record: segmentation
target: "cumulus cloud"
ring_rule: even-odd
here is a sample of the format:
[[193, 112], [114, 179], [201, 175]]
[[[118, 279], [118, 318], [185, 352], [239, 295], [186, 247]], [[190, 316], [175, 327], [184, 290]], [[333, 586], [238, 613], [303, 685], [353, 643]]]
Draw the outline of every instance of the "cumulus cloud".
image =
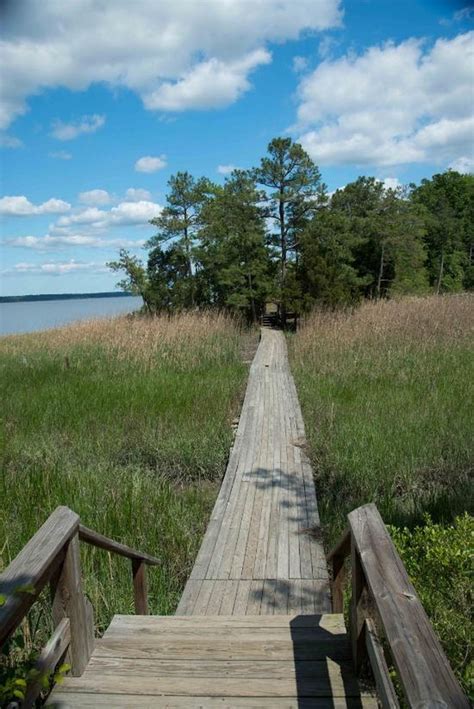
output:
[[8, 239], [5, 241], [10, 246], [35, 250], [36, 251], [60, 250], [71, 247], [102, 248], [141, 248], [144, 244], [146, 240], [118, 239], [111, 239], [89, 235], [77, 234], [58, 236], [48, 234], [42, 237], [34, 236], [25, 236]]
[[463, 174], [467, 174], [474, 173], [474, 157], [469, 157], [463, 156], [453, 161], [449, 166], [449, 168]]
[[325, 61], [299, 83], [298, 127], [303, 146], [319, 164], [341, 164], [345, 163], [391, 165], [401, 163], [430, 161], [448, 163], [470, 154], [474, 127], [472, 112], [472, 64], [474, 60], [474, 31], [449, 39], [439, 39], [430, 49], [420, 40], [411, 39], [397, 45], [391, 42], [369, 49], [359, 56], [350, 54], [333, 61]]
[[160, 205], [154, 202], [146, 200], [140, 200], [135, 202], [129, 201], [122, 202], [108, 210], [100, 209], [96, 207], [89, 207], [78, 211], [73, 214], [59, 218], [50, 230], [55, 235], [78, 225], [87, 225], [95, 230], [99, 229], [103, 230], [113, 226], [132, 225], [142, 225], [146, 224], [153, 218], [158, 216], [163, 208]]
[[24, 274], [47, 275], [62, 275], [80, 271], [97, 272], [107, 272], [107, 268], [105, 262], [83, 262], [72, 259], [66, 262], [54, 261], [50, 261], [38, 264], [37, 263], [23, 262], [17, 263], [11, 268], [3, 270], [1, 275], [15, 275]]
[[69, 123], [62, 122], [61, 120], [57, 120], [53, 123], [52, 128], [51, 135], [61, 141], [66, 141], [74, 139], [82, 134], [94, 133], [105, 124], [105, 116], [95, 114], [93, 115], [85, 115], [77, 121]]
[[169, 111], [182, 111], [188, 109], [201, 109], [222, 107], [234, 102], [246, 91], [251, 87], [247, 75], [260, 65], [267, 64], [272, 60], [269, 52], [263, 49], [258, 49], [233, 62], [219, 60], [214, 58], [202, 62], [183, 74], [176, 82], [163, 82], [161, 86], [143, 97], [145, 108]]
[[53, 198], [39, 205], [35, 205], [28, 200], [25, 196], [6, 196], [0, 199], [0, 214], [7, 216], [27, 216], [47, 214], [57, 214], [66, 212], [70, 210], [71, 205], [65, 201]]
[[62, 160], [68, 160], [72, 159], [72, 154], [66, 151], [62, 150], [60, 151], [54, 151], [49, 153], [49, 157]]
[[135, 202], [144, 200], [145, 201], [151, 201], [152, 197], [151, 193], [148, 190], [139, 188], [128, 188], [125, 194], [126, 201]]
[[106, 190], [100, 189], [95, 189], [79, 193], [79, 201], [84, 204], [93, 205], [105, 205], [111, 203], [111, 198], [109, 194]]
[[[248, 76], [259, 64], [268, 62], [267, 42], [295, 39], [305, 30], [325, 30], [340, 24], [342, 14], [338, 0], [263, 0], [251, 3], [238, 0], [202, 0], [196, 3], [185, 0], [142, 0], [139, 11], [130, 16], [129, 0], [117, 0], [105, 3], [100, 0], [76, 0], [70, 3], [61, 3], [56, 0], [22, 0], [22, 3], [10, 3], [2, 21], [4, 40], [0, 48], [0, 59], [3, 70], [2, 103], [0, 110], [0, 126], [6, 127], [14, 117], [27, 111], [27, 97], [46, 89], [59, 86], [82, 91], [96, 81], [113, 87], [122, 86], [136, 92], [150, 109], [177, 110], [222, 106], [237, 99], [249, 87]], [[70, 132], [59, 132], [69, 140]]]
[[157, 171], [166, 167], [167, 164], [165, 155], [161, 155], [160, 157], [144, 156], [138, 159], [135, 163], [135, 169], [137, 172], [152, 173]]

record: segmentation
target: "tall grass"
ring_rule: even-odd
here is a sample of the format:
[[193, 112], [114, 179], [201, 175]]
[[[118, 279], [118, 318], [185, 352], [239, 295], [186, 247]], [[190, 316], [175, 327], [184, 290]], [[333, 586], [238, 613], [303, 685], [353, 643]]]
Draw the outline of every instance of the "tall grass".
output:
[[[0, 339], [0, 366], [2, 385], [2, 426], [0, 538], [1, 562], [5, 567], [57, 505], [68, 505], [80, 515], [83, 523], [113, 538], [159, 557], [163, 565], [149, 570], [151, 612], [173, 612], [196, 553], [225, 466], [231, 441], [231, 420], [237, 413], [246, 377], [246, 368], [241, 359], [242, 335], [237, 322], [223, 316], [202, 314], [150, 319], [124, 318], [83, 323], [41, 333]], [[85, 587], [94, 607], [99, 631], [105, 628], [114, 612], [129, 613], [133, 607], [130, 571], [128, 562], [82, 545]]]
[[292, 365], [303, 410], [323, 521], [329, 538], [334, 539], [344, 526], [346, 514], [356, 506], [371, 501], [376, 501], [386, 522], [413, 525], [422, 521], [424, 513], [429, 512], [435, 520], [450, 520], [458, 513], [472, 506], [472, 487], [470, 480], [474, 462], [472, 387], [474, 370], [472, 353], [474, 318], [474, 296], [465, 295], [452, 297], [413, 298], [397, 301], [367, 302], [353, 312], [333, 313], [323, 312], [312, 314], [290, 344]]
[[315, 312], [290, 341], [291, 361], [305, 420], [309, 453], [313, 464], [321, 518], [327, 546], [334, 544], [347, 523], [347, 513], [359, 505], [375, 501], [385, 522], [390, 524], [399, 549], [457, 674], [468, 692], [474, 690], [474, 667], [472, 663], [472, 623], [469, 618], [471, 580], [466, 545], [472, 546], [472, 518], [457, 516], [473, 510], [474, 416], [473, 397], [474, 365], [473, 347], [474, 321], [474, 296], [411, 298], [398, 301], [367, 302], [353, 312]]

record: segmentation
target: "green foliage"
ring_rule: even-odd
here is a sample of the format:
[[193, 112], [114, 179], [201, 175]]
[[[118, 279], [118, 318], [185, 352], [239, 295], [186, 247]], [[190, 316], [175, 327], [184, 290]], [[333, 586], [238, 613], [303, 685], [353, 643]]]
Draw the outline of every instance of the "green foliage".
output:
[[301, 234], [309, 220], [315, 217], [318, 207], [326, 202], [326, 187], [321, 181], [321, 176], [318, 168], [299, 143], [295, 143], [289, 138], [275, 138], [267, 145], [268, 156], [262, 158], [259, 167], [254, 169], [251, 174], [254, 180], [266, 189], [267, 216], [276, 223], [277, 233], [270, 235], [270, 243], [278, 250], [280, 266], [278, 274], [277, 288], [284, 322], [286, 312], [291, 301], [296, 305], [298, 290], [293, 283], [287, 283], [289, 276], [288, 262], [296, 258], [299, 252]]
[[375, 177], [363, 176], [328, 196], [319, 170], [301, 145], [281, 136], [270, 142], [259, 166], [248, 171], [236, 170], [223, 186], [214, 185], [206, 178], [195, 179], [189, 172], [179, 172], [170, 179], [166, 207], [150, 222], [160, 230], [147, 243], [149, 254], [146, 268], [133, 256], [122, 250], [118, 261], [108, 264], [113, 270], [125, 272], [125, 278], [117, 285], [142, 297], [149, 312], [174, 311], [196, 307], [217, 307], [244, 314], [247, 320], [254, 320], [261, 314], [266, 301], [277, 302], [283, 324], [288, 312], [302, 313], [317, 304], [332, 308], [354, 304], [364, 297], [377, 298], [414, 294], [457, 292], [474, 287], [474, 177], [449, 170], [415, 186], [388, 189]]
[[390, 532], [415, 587], [455, 671], [462, 681], [465, 690], [474, 699], [474, 658], [473, 647], [474, 631], [472, 582], [474, 543], [474, 517], [467, 514], [455, 518], [452, 524], [435, 524], [427, 514], [423, 526], [418, 526], [413, 529], [391, 527]]
[[262, 311], [271, 288], [270, 273], [270, 265], [266, 248], [264, 216], [263, 211], [258, 205], [261, 197], [249, 175], [242, 171], [235, 171], [226, 181], [223, 188], [216, 189], [214, 198], [203, 207], [201, 214], [200, 248], [199, 253], [201, 268], [199, 275], [199, 282], [204, 283], [207, 290], [209, 300], [220, 307], [226, 306], [233, 310], [243, 313], [248, 321], [255, 321]]
[[424, 179], [418, 187], [412, 185], [411, 201], [424, 207], [426, 215], [426, 242], [428, 253], [428, 266], [431, 283], [437, 292], [453, 292], [472, 287], [472, 278], [474, 219], [474, 175], [463, 175], [451, 170], [444, 173], [434, 175], [431, 180]]

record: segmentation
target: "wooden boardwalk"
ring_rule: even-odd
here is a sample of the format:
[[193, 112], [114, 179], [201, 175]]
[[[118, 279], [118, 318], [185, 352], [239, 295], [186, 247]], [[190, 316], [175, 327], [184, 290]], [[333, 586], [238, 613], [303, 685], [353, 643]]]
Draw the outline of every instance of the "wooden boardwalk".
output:
[[319, 520], [311, 469], [303, 450], [304, 426], [293, 380], [289, 369], [284, 334], [264, 328], [258, 349], [251, 367], [245, 399], [228, 467], [198, 556], [175, 616], [115, 616], [103, 638], [97, 641], [88, 665], [81, 677], [69, 677], [52, 693], [51, 704], [58, 707], [183, 707], [254, 707], [272, 707], [331, 709], [377, 707], [376, 699], [360, 694], [351, 659], [351, 651], [342, 614], [332, 614], [325, 556], [317, 535]]
[[279, 331], [263, 328], [260, 344], [250, 370], [247, 389], [239, 423], [226, 474], [205, 536], [190, 577], [177, 610], [177, 615], [245, 615], [331, 612], [327, 568], [322, 545], [317, 539], [319, 523], [315, 490], [310, 465], [302, 447], [305, 439], [304, 425], [293, 379], [289, 367], [284, 335]]

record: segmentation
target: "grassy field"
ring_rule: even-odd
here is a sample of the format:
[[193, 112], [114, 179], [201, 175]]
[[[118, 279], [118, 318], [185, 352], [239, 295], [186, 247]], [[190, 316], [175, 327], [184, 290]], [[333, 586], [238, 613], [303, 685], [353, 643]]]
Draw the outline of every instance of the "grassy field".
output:
[[[151, 612], [164, 614], [173, 612], [199, 546], [226, 462], [232, 438], [231, 421], [238, 411], [248, 371], [242, 362], [241, 349], [246, 337], [235, 321], [218, 315], [183, 315], [151, 320], [122, 318], [84, 323], [41, 333], [0, 339], [0, 366], [2, 386], [2, 425], [0, 539], [1, 565], [6, 566], [57, 505], [68, 505], [79, 514], [86, 525], [122, 542], [160, 557], [163, 566], [149, 570]], [[114, 612], [129, 613], [133, 607], [129, 562], [83, 545], [83, 569], [86, 589], [94, 607], [99, 631], [104, 629]]]
[[[469, 575], [473, 528], [472, 517], [456, 517], [473, 509], [474, 426], [473, 405], [474, 360], [473, 356], [474, 296], [464, 295], [447, 297], [413, 298], [396, 301], [367, 302], [353, 312], [337, 313], [314, 313], [290, 341], [290, 355], [306, 425], [309, 453], [314, 467], [320, 512], [327, 546], [332, 546], [345, 526], [347, 513], [358, 506], [374, 500], [386, 522], [395, 526], [394, 535], [424, 603], [466, 688], [474, 677], [471, 663], [473, 626], [469, 623], [470, 587]], [[426, 523], [429, 514], [434, 524]]]

